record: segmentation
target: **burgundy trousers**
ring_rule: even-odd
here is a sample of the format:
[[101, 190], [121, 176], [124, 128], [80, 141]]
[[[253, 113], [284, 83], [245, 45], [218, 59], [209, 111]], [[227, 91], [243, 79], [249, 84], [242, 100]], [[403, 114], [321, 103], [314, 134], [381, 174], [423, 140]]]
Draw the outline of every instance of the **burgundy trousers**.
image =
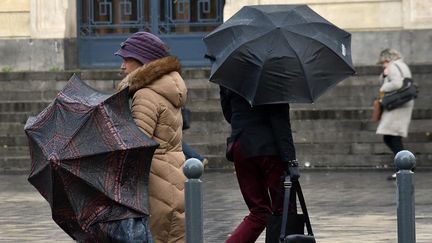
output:
[[241, 151], [238, 139], [233, 146], [235, 169], [240, 189], [246, 204], [249, 210], [249, 213], [226, 241], [226, 243], [251, 243], [255, 242], [265, 228], [267, 216], [272, 212], [281, 213], [283, 209], [283, 180], [285, 173], [285, 169], [282, 162], [278, 156], [261, 156], [249, 158], [245, 158]]

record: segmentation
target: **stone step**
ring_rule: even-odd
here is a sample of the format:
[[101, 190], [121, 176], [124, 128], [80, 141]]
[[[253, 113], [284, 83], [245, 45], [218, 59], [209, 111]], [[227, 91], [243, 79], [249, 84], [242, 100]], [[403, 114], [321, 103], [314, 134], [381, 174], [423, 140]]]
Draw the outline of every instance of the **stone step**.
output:
[[[342, 108], [349, 107], [369, 107], [377, 94], [378, 84], [370, 84], [364, 80], [358, 86], [356, 78], [352, 78], [340, 83], [336, 86], [317, 99], [315, 103], [302, 105], [302, 107], [308, 107], [312, 109], [331, 107], [338, 107]], [[10, 89], [20, 87], [19, 90], [13, 90], [5, 89], [9, 92], [0, 92], [0, 101], [42, 101], [49, 102], [55, 97], [59, 90], [64, 87], [65, 82], [55, 81], [55, 86], [47, 81], [35, 81], [33, 82], [19, 81], [23, 83], [13, 85], [9, 83]], [[219, 89], [217, 85], [202, 79], [188, 80], [186, 82], [189, 89], [188, 98], [188, 105], [197, 101], [219, 100]], [[423, 91], [432, 89], [432, 84], [426, 82], [420, 86], [420, 92], [419, 97], [416, 101], [417, 106], [423, 108], [428, 107], [432, 100], [432, 98]], [[94, 81], [91, 80], [86, 82], [93, 87], [102, 91], [115, 92], [114, 88], [117, 82], [104, 80]], [[51, 89], [46, 89], [50, 87], [54, 87]]]
[[[302, 108], [292, 107], [291, 112], [291, 120], [353, 120], [368, 121], [371, 117], [372, 112], [372, 108], [358, 108], [336, 109], [321, 109], [317, 110], [309, 109]], [[224, 121], [224, 118], [220, 109], [211, 110], [207, 111], [198, 109], [192, 109], [191, 118], [191, 122], [198, 121]], [[414, 120], [423, 119], [432, 119], [432, 109], [430, 108], [422, 109], [416, 107], [413, 111], [412, 117]]]
[[[369, 121], [372, 112], [371, 103], [378, 90], [377, 76], [381, 70], [379, 67], [361, 67], [357, 69], [358, 75], [346, 79], [321, 97], [313, 104], [292, 104], [291, 120], [298, 158], [303, 166], [305, 162], [310, 162], [312, 166], [321, 168], [334, 167], [359, 167], [376, 168], [393, 167], [392, 154], [382, 141], [382, 136], [375, 134], [377, 124]], [[24, 125], [29, 116], [36, 115], [49, 105], [58, 92], [64, 87], [72, 72], [31, 72], [21, 73], [0, 74], [0, 82], [2, 89], [0, 93], [0, 160], [0, 170], [5, 171], [19, 170], [28, 171], [30, 164], [30, 156], [24, 131]], [[189, 91], [187, 105], [191, 112], [192, 127], [184, 132], [184, 139], [203, 156], [209, 159], [209, 169], [233, 169], [233, 164], [224, 158], [226, 137], [230, 134], [229, 124], [224, 120], [220, 106], [218, 85], [208, 81], [209, 69], [191, 69], [182, 71]], [[432, 89], [432, 74], [430, 66], [413, 66], [414, 81], [420, 86], [420, 93], [415, 106], [409, 137], [403, 140], [406, 148], [414, 152], [418, 161], [418, 166], [432, 166], [431, 142], [432, 118], [431, 97], [427, 96], [426, 91]], [[96, 89], [108, 92], [115, 92], [115, 87], [121, 78], [116, 70], [104, 71], [85, 71], [79, 72], [83, 80]]]
[[[354, 154], [304, 154], [302, 158], [301, 156], [300, 163], [301, 166], [305, 166], [306, 162], [309, 162], [311, 168], [317, 168], [394, 168], [394, 159], [393, 155], [389, 153], [390, 154], [373, 154], [369, 155], [363, 154], [361, 156]], [[430, 167], [431, 161], [432, 163], [432, 158], [430, 154], [416, 154], [416, 167]]]
[[[306, 154], [298, 156], [299, 160], [300, 170], [321, 168], [336, 169], [345, 169], [354, 168], [359, 169], [363, 168], [368, 169], [372, 168], [381, 169], [390, 169], [394, 168], [394, 159], [392, 154], [388, 153], [389, 154], [376, 154], [370, 155], [364, 154], [360, 155], [342, 154]], [[225, 159], [223, 155], [214, 155], [207, 157], [209, 161], [207, 169], [233, 169], [233, 163]], [[430, 167], [432, 160], [432, 156], [425, 154], [416, 154], [416, 167], [421, 168]]]
[[[333, 107], [322, 107], [312, 104], [292, 104], [292, 119], [369, 119], [371, 116], [372, 108], [371, 106], [363, 107], [345, 107], [340, 105]], [[14, 121], [23, 122], [23, 118], [36, 115], [48, 106], [52, 102], [46, 101], [2, 101], [0, 104], [0, 122], [9, 122]], [[222, 114], [219, 100], [193, 100], [186, 105], [192, 112], [193, 120], [203, 117], [213, 119], [209, 116], [221, 116]], [[428, 103], [424, 102], [423, 106], [420, 106], [419, 102], [416, 101], [413, 114], [413, 119], [426, 119], [430, 118], [432, 114], [432, 110], [430, 106], [432, 101]]]
[[[324, 143], [320, 143], [316, 142], [312, 143], [304, 143], [297, 141], [295, 143], [298, 159], [306, 155], [311, 154], [341, 154], [364, 155], [371, 155], [390, 154], [389, 150], [382, 141], [382, 136], [377, 135], [380, 139], [374, 142], [363, 143], [359, 142], [351, 142], [349, 143], [336, 141]], [[204, 157], [208, 157], [213, 155], [224, 156], [226, 147], [225, 141], [220, 142], [204, 143], [205, 142], [195, 143], [185, 139], [191, 147]], [[0, 149], [0, 154], [5, 157], [11, 158], [15, 157], [24, 158], [30, 158], [30, 152], [28, 146], [24, 145], [18, 146], [13, 146], [3, 145]], [[404, 139], [404, 144], [405, 148], [411, 151], [415, 154], [430, 154], [432, 150], [432, 142], [425, 143], [420, 141], [414, 141], [411, 139]]]
[[[300, 131], [293, 129], [293, 138], [296, 143], [330, 143], [336, 141], [339, 143], [373, 143], [382, 142], [382, 137], [374, 132], [376, 131], [355, 131], [357, 130], [349, 131], [337, 131], [331, 132], [319, 130], [311, 131]], [[205, 131], [203, 133], [193, 132], [185, 133], [185, 140], [191, 143], [198, 142], [206, 143], [225, 142], [226, 138], [229, 134], [228, 128], [225, 132], [215, 133], [211, 130]], [[429, 143], [432, 142], [432, 134], [428, 131], [423, 131], [421, 132], [410, 132], [408, 137], [404, 140], [408, 142]], [[201, 129], [197, 131], [202, 131]]]
[[19, 112], [17, 113], [24, 112], [33, 114], [37, 114], [39, 113], [48, 106], [51, 102], [52, 101], [3, 101], [1, 102], [0, 103], [0, 113], [10, 113]]
[[[358, 166], [364, 167], [372, 165], [372, 167], [383, 167], [384, 165], [391, 166], [392, 155], [387, 147], [381, 142], [377, 143], [318, 143], [312, 144], [296, 143], [297, 158], [304, 163], [309, 162], [314, 166], [322, 167], [323, 163], [332, 160], [336, 163], [341, 163], [345, 165], [345, 159], [352, 157], [362, 158], [362, 161], [357, 161]], [[29, 166], [30, 155], [27, 147], [11, 147], [0, 149], [0, 151], [3, 155], [3, 159], [2, 163], [8, 165], [8, 167], [17, 167], [23, 165]], [[213, 144], [193, 144], [192, 142], [191, 146], [204, 157], [209, 159], [212, 162], [210, 167], [215, 168], [215, 164], [225, 163], [225, 143]], [[432, 143], [425, 143], [405, 142], [405, 147], [416, 155], [417, 162], [421, 164], [426, 164], [432, 162], [432, 156], [430, 152], [432, 148]], [[354, 166], [350, 165], [346, 164], [346, 166]]]
[[[313, 113], [319, 111], [310, 111], [309, 112], [293, 110], [291, 123], [294, 134], [304, 134], [298, 139], [307, 141], [315, 139], [310, 133], [320, 134], [320, 131], [325, 131], [330, 139], [341, 137], [340, 139], [346, 138], [353, 139], [354, 131], [359, 133], [363, 136], [372, 136], [365, 133], [375, 133], [377, 124], [369, 121], [367, 116], [353, 116], [344, 114], [340, 115], [335, 114], [325, 115], [320, 114], [316, 115]], [[191, 128], [184, 131], [185, 138], [194, 139], [199, 139], [206, 136], [206, 140], [215, 139], [219, 141], [228, 135], [230, 131], [229, 125], [224, 119], [220, 112], [193, 112], [191, 116]], [[18, 137], [25, 135], [24, 126], [28, 116], [21, 114], [10, 114], [11, 117], [18, 117], [15, 119], [10, 119], [10, 121], [4, 121], [0, 122], [0, 137], [1, 141], [8, 145], [17, 144], [23, 140]], [[413, 119], [410, 128], [410, 134], [424, 134], [422, 137], [428, 137], [428, 133], [432, 132], [432, 111], [414, 110]], [[418, 139], [420, 135], [415, 135]], [[19, 122], [14, 121], [19, 120]]]
[[30, 157], [28, 156], [19, 156], [7, 157], [1, 156], [0, 159], [0, 173], [9, 172], [13, 172], [28, 173], [30, 170], [31, 164]]
[[32, 112], [0, 112], [0, 124], [3, 123], [15, 123], [24, 125], [26, 122], [29, 116], [34, 116], [38, 114], [39, 112], [40, 111], [36, 111]]
[[[340, 143], [337, 141], [326, 143], [306, 143], [296, 142], [295, 145], [297, 153], [302, 154], [309, 154], [307, 153], [316, 154], [386, 154], [391, 152], [381, 140], [373, 143], [362, 143], [356, 142], [346, 143], [344, 142]], [[224, 155], [226, 147], [225, 141], [220, 143], [188, 143], [191, 147], [205, 157], [212, 154]], [[427, 143], [405, 140], [404, 141], [404, 146], [409, 150], [416, 154], [426, 154], [432, 152], [432, 143]]]
[[[370, 107], [378, 92], [378, 85], [371, 86], [369, 85], [338, 85], [327, 92], [317, 99], [315, 103], [311, 104], [292, 104], [302, 107], [314, 109], [321, 108], [338, 108], [361, 107]], [[212, 107], [219, 106], [219, 90], [218, 86], [205, 84], [201, 86], [197, 85], [189, 88], [188, 93], [188, 105], [193, 105], [194, 102], [201, 101], [205, 102], [209, 101], [213, 102]], [[428, 84], [421, 87], [418, 99], [416, 101], [416, 106], [422, 108], [427, 108], [432, 101], [432, 97], [427, 94], [423, 91], [432, 89], [432, 84]]]
[[29, 158], [30, 154], [29, 148], [27, 145], [19, 146], [12, 146], [4, 145], [0, 147], [0, 154], [5, 157], [24, 157], [28, 156]]
[[[375, 154], [371, 155], [363, 154], [361, 156], [354, 154], [308, 154], [300, 154], [298, 157], [301, 170], [312, 168], [336, 168], [340, 169], [347, 168], [378, 168], [376, 169], [385, 168], [394, 168], [393, 155], [391, 154]], [[29, 157], [25, 156], [26, 157], [12, 157], [6, 158], [4, 157], [0, 159], [0, 173], [9, 172], [17, 172], [28, 173], [30, 169], [31, 163]], [[208, 157], [209, 163], [206, 169], [233, 169], [233, 163], [225, 159], [224, 155], [209, 155]], [[427, 154], [416, 154], [416, 166], [419, 168], [426, 167], [430, 167], [430, 163], [432, 162], [432, 156]]]

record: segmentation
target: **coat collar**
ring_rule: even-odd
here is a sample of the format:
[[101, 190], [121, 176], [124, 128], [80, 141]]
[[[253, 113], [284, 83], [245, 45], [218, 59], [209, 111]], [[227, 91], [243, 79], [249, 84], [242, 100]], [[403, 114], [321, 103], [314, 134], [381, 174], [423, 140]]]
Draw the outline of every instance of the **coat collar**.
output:
[[119, 85], [120, 89], [125, 86], [129, 86], [129, 93], [131, 97], [138, 90], [151, 84], [165, 75], [175, 71], [180, 72], [181, 67], [180, 62], [177, 58], [172, 56], [168, 56], [145, 64], [126, 76]]

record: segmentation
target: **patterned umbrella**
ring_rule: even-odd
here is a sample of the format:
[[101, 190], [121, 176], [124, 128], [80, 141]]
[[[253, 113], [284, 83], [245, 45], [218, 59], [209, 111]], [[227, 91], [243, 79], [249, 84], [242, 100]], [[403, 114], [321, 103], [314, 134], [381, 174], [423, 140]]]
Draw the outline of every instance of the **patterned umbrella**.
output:
[[74, 239], [80, 241], [93, 241], [96, 230], [100, 236], [101, 227], [105, 222], [122, 219], [142, 217], [148, 214], [148, 194], [147, 190], [149, 172], [152, 156], [158, 144], [149, 138], [137, 128], [132, 118], [128, 103], [128, 93], [127, 89], [112, 95], [99, 92], [87, 85], [74, 75], [50, 105], [35, 117], [29, 118], [24, 129], [28, 138], [31, 156], [31, 170], [28, 180], [50, 204], [52, 211], [52, 218], [62, 229]]

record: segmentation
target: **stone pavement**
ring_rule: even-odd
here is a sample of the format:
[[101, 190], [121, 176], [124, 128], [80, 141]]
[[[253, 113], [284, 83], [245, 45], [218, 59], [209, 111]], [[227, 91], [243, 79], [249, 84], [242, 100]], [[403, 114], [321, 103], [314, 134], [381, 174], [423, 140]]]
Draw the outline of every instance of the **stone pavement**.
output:
[[[360, 171], [303, 171], [301, 181], [317, 242], [322, 243], [358, 243], [362, 242], [379, 243], [392, 243], [397, 242], [397, 231], [395, 182], [385, 180], [389, 172]], [[74, 242], [51, 220], [49, 205], [26, 180], [26, 175], [0, 175], [0, 242], [28, 242], [47, 243], [62, 242], [67, 243]], [[202, 178], [204, 191], [204, 237], [206, 243], [221, 243], [235, 226], [240, 222], [247, 212], [237, 185], [235, 174], [231, 172], [205, 172]], [[417, 243], [432, 243], [432, 171], [424, 172], [415, 173], [416, 219], [416, 225]], [[257, 242], [264, 243], [263, 234]]]

